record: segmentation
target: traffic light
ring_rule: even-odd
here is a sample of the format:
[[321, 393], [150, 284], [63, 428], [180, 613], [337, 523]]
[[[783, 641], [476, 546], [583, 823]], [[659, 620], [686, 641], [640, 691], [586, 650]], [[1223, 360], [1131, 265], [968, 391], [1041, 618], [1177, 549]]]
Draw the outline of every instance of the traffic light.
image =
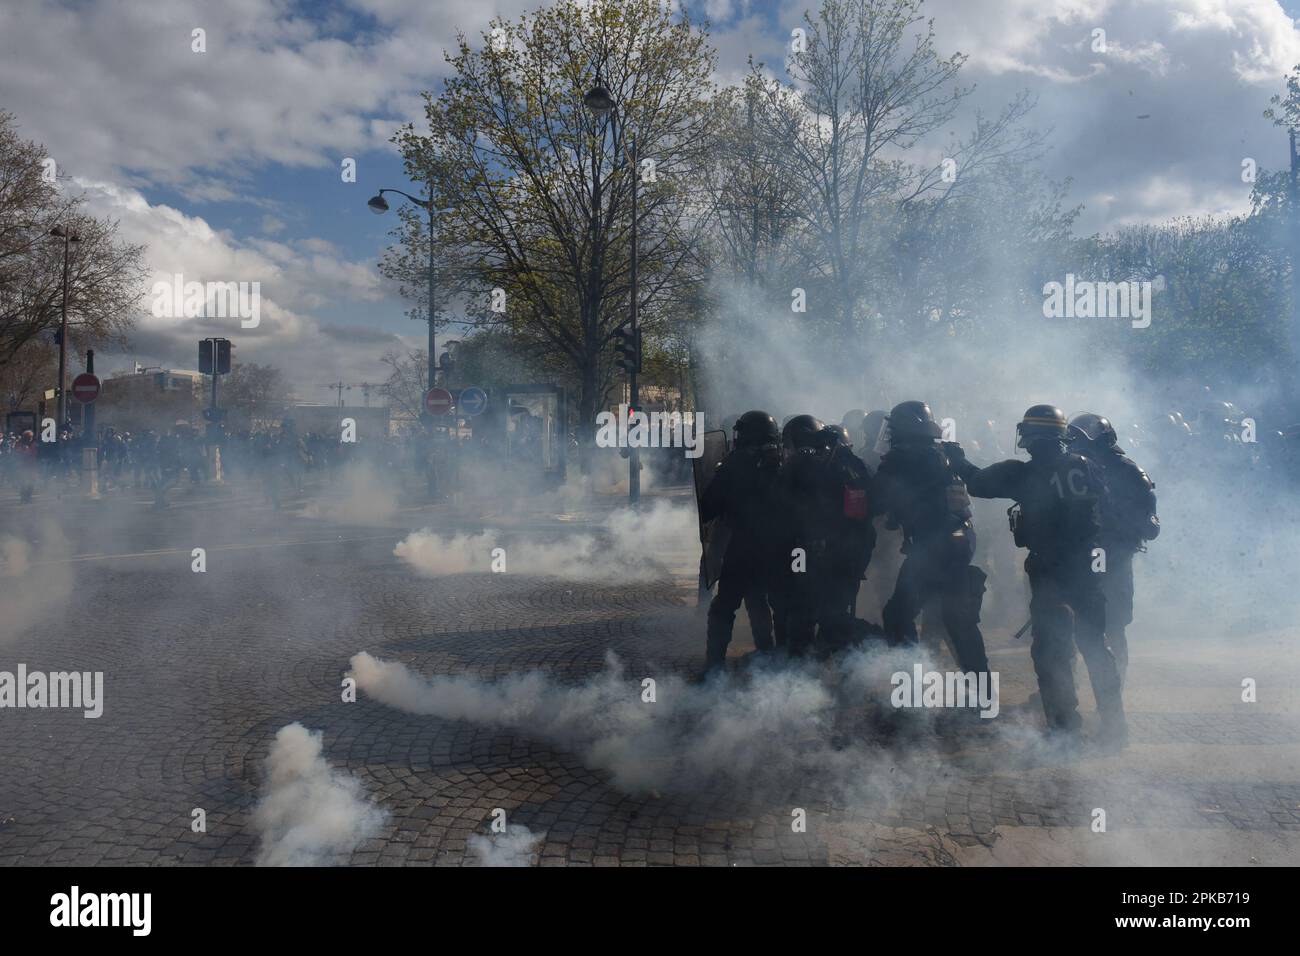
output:
[[641, 366], [640, 349], [640, 340], [641, 336], [639, 328], [634, 334], [627, 326], [620, 326], [614, 333], [616, 359], [614, 364], [628, 372], [640, 371]]
[[231, 342], [226, 339], [206, 339], [199, 342], [199, 370], [201, 374], [214, 375], [214, 344], [215, 346], [215, 374], [229, 374], [231, 365]]

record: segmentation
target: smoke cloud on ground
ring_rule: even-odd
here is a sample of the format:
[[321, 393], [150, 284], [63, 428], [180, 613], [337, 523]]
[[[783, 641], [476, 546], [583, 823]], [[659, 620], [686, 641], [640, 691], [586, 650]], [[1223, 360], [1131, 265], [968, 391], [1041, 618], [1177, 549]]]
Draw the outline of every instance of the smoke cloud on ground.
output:
[[14, 636], [40, 622], [56, 611], [73, 596], [74, 570], [68, 559], [72, 553], [72, 546], [57, 523], [52, 518], [28, 521], [25, 528], [18, 528], [19, 521], [9, 526], [23, 535], [0, 534], [0, 605], [4, 626], [0, 634]]
[[[492, 571], [495, 558], [504, 561], [504, 572], [576, 580], [615, 580], [633, 577], [639, 579], [662, 568], [664, 556], [691, 547], [698, 534], [694, 509], [659, 500], [643, 511], [620, 511], [607, 516], [597, 534], [572, 534], [551, 542], [490, 530], [475, 534], [440, 535], [428, 529], [414, 532], [397, 544], [394, 553], [421, 575], [432, 576]], [[499, 547], [505, 555], [492, 554]]]
[[366, 525], [383, 524], [393, 519], [398, 511], [397, 488], [383, 476], [375, 466], [368, 462], [346, 465], [340, 474], [331, 478], [333, 485], [325, 495], [309, 502], [303, 510], [303, 517], [326, 520], [344, 524]]
[[[675, 675], [630, 675], [611, 653], [599, 673], [576, 685], [561, 684], [536, 669], [493, 681], [468, 676], [418, 675], [403, 664], [360, 653], [352, 657], [350, 674], [367, 696], [403, 712], [514, 730], [578, 754], [588, 766], [608, 772], [615, 786], [628, 793], [693, 792], [721, 787], [774, 795], [814, 782], [827, 796], [854, 803], [885, 798], [926, 772], [934, 755], [919, 747], [907, 756], [889, 749], [933, 732], [938, 710], [894, 710], [889, 704], [891, 674], [901, 671], [911, 675], [914, 663], [933, 668], [923, 650], [873, 647], [851, 652], [829, 663], [753, 668], [746, 679], [732, 677], [697, 686]], [[888, 743], [877, 733], [873, 744], [862, 731], [861, 722], [875, 714], [879, 728], [888, 727]], [[973, 711], [956, 719], [980, 721]], [[647, 678], [655, 680], [651, 700]], [[998, 723], [1015, 726], [1014, 716]]]
[[355, 779], [332, 769], [322, 755], [322, 733], [309, 730], [297, 721], [278, 730], [265, 764], [266, 777], [263, 795], [254, 813], [254, 824], [263, 839], [256, 862], [260, 866], [307, 866], [346, 861], [347, 856], [364, 840], [379, 832], [386, 813], [368, 799]]
[[487, 836], [476, 834], [469, 836], [466, 847], [481, 866], [494, 867], [526, 867], [536, 864], [538, 851], [545, 835], [534, 833], [524, 826], [510, 825], [506, 832]]

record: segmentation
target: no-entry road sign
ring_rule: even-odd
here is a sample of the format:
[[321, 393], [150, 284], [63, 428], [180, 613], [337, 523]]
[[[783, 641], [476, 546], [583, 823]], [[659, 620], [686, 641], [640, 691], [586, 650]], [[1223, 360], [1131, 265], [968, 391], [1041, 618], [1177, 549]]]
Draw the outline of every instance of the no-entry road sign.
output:
[[71, 388], [71, 394], [79, 403], [86, 404], [94, 402], [99, 396], [101, 391], [101, 383], [98, 377], [91, 373], [81, 373], [74, 378]]
[[440, 416], [446, 415], [450, 412], [452, 405], [452, 396], [446, 389], [434, 387], [427, 390], [424, 397], [425, 408], [431, 415]]

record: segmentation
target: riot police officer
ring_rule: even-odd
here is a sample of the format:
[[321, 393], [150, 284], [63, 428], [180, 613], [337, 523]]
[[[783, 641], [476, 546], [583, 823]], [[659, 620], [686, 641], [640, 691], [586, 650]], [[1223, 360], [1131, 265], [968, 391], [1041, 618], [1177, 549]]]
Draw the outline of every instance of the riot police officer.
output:
[[761, 652], [773, 649], [772, 620], [767, 601], [775, 535], [772, 520], [774, 505], [774, 486], [780, 467], [780, 435], [774, 417], [756, 409], [738, 417], [734, 427], [734, 448], [723, 460], [702, 496], [699, 508], [704, 523], [722, 516], [730, 534], [722, 562], [717, 592], [709, 606], [707, 625], [706, 673], [720, 671], [725, 665], [726, 652], [732, 636], [736, 612], [742, 602], [746, 604], [755, 645]]
[[865, 450], [866, 446], [864, 439], [864, 431], [867, 412], [862, 409], [851, 409], [842, 416], [840, 425], [844, 430], [848, 438], [849, 447], [854, 449], [854, 453], [861, 459], [862, 455], [857, 446], [862, 446]]
[[1012, 498], [1016, 504], [1008, 511], [1015, 543], [1029, 551], [1025, 567], [1031, 585], [1032, 655], [1049, 731], [1075, 734], [1081, 725], [1072, 670], [1076, 643], [1086, 662], [1101, 717], [1103, 739], [1120, 745], [1126, 734], [1118, 667], [1105, 642], [1105, 600], [1100, 577], [1094, 570], [1094, 549], [1098, 546], [1106, 489], [1099, 465], [1067, 449], [1067, 421], [1061, 409], [1045, 404], [1030, 407], [1017, 427], [1017, 446], [1028, 450], [1030, 461], [1011, 459], [978, 469], [968, 463], [963, 472], [970, 493], [983, 498]]
[[1156, 539], [1160, 531], [1153, 482], [1142, 469], [1118, 447], [1116, 432], [1107, 418], [1093, 413], [1082, 413], [1069, 420], [1069, 434], [1072, 448], [1101, 466], [1108, 493], [1101, 517], [1100, 545], [1104, 551], [1105, 568], [1101, 581], [1106, 600], [1106, 639], [1116, 661], [1122, 683], [1125, 676], [1128, 659], [1126, 628], [1132, 621], [1134, 593], [1133, 556], [1144, 548], [1144, 542]]
[[869, 495], [874, 473], [855, 453], [849, 430], [843, 425], [827, 424], [824, 431], [829, 453], [827, 462], [829, 490], [831, 494], [839, 493], [840, 508], [832, 524], [829, 540], [829, 580], [826, 587], [826, 604], [821, 615], [821, 636], [828, 646], [843, 646], [852, 636], [859, 589], [871, 559], [876, 534], [870, 515]]
[[783, 620], [788, 654], [798, 657], [810, 651], [826, 607], [835, 605], [831, 586], [831, 542], [835, 532], [841, 505], [828, 466], [831, 448], [823, 422], [808, 414], [792, 416], [782, 430], [783, 461], [778, 479], [778, 509], [774, 517], [779, 521], [780, 539], [775, 568], [779, 581], [776, 614]]
[[894, 407], [888, 418], [889, 450], [883, 457], [875, 478], [872, 494], [874, 510], [886, 516], [890, 524], [902, 529], [904, 557], [892, 595], [882, 611], [886, 638], [891, 645], [917, 642], [916, 618], [930, 597], [940, 597], [943, 622], [949, 633], [958, 664], [964, 671], [985, 672], [989, 668], [983, 638], [978, 625], [984, 589], [984, 572], [971, 564], [976, 544], [969, 497], [957, 468], [966, 462], [957, 443], [940, 441], [942, 432], [927, 403], [909, 400]]
[[888, 431], [888, 413], [882, 410], [872, 410], [865, 415], [861, 424], [862, 446], [858, 453], [860, 458], [872, 468], [877, 468], [884, 453]]

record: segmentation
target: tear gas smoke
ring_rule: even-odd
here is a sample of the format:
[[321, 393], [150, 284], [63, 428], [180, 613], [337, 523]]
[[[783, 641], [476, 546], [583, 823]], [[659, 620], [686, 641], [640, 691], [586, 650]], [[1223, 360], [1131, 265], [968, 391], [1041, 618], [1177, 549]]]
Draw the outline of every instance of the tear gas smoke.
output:
[[322, 755], [322, 734], [295, 722], [279, 729], [267, 757], [265, 791], [254, 813], [254, 824], [263, 839], [256, 863], [260, 866], [307, 866], [343, 861], [364, 840], [378, 833], [387, 815], [366, 797], [358, 781], [331, 768]]
[[697, 547], [697, 520], [693, 509], [658, 500], [646, 511], [619, 511], [605, 518], [598, 534], [575, 534], [550, 542], [493, 531], [471, 534], [441, 535], [427, 529], [413, 533], [397, 544], [394, 553], [422, 575], [431, 576], [492, 571], [493, 549], [503, 548], [506, 573], [555, 577], [571, 580], [615, 580], [633, 577], [643, 580], [648, 569], [661, 568], [675, 555]]
[[[364, 651], [352, 657], [350, 674], [367, 697], [408, 713], [513, 730], [577, 753], [588, 766], [609, 772], [616, 787], [628, 793], [691, 792], [718, 787], [741, 787], [745, 793], [781, 793], [814, 780], [824, 792], [854, 802], [885, 797], [922, 768], [915, 764], [906, 769], [879, 745], [842, 735], [844, 715], [862, 717], [870, 708], [888, 712], [896, 730], [920, 733], [933, 725], [934, 711], [893, 711], [888, 704], [891, 675], [920, 661], [929, 670], [929, 659], [921, 650], [874, 648], [854, 651], [838, 659], [826, 675], [814, 664], [754, 670], [747, 681], [728, 679], [696, 686], [672, 674], [656, 676], [655, 702], [644, 701], [640, 676], [625, 674], [622, 664], [610, 653], [601, 672], [576, 685], [563, 685], [537, 669], [491, 681], [468, 676], [418, 675], [399, 662], [381, 660]], [[916, 755], [924, 763], [933, 755]]]
[[302, 512], [304, 517], [331, 521], [342, 524], [370, 525], [383, 524], [393, 519], [397, 513], [397, 490], [369, 461], [345, 465], [337, 483], [340, 493], [326, 492], [325, 496], [311, 501]]
[[[1209, 396], [1202, 385], [1162, 378], [1157, 371], [1129, 368], [1115, 359], [1117, 336], [1143, 336], [1171, 318], [1156, 295], [1152, 330], [1107, 326], [1108, 319], [1044, 320], [1036, 304], [955, 336], [924, 330], [904, 336], [876, 329], [861, 341], [872, 343], [855, 356], [826, 350], [823, 341], [793, 319], [787, 305], [755, 310], [751, 303], [762, 297], [741, 284], [715, 279], [712, 296], [721, 302], [746, 303], [746, 314], [713, 320], [702, 332], [698, 347], [707, 367], [701, 404], [729, 415], [760, 407], [778, 418], [806, 412], [836, 423], [849, 408], [884, 409], [911, 398], [929, 401], [938, 420], [950, 419], [972, 463], [981, 466], [1026, 453], [1015, 448], [1015, 424], [1029, 405], [1049, 401], [1071, 416], [1087, 410], [1108, 416], [1119, 433], [1119, 443], [1155, 480], [1163, 532], [1135, 562], [1137, 609], [1133, 633], [1177, 633], [1190, 640], [1215, 640], [1261, 623], [1279, 627], [1300, 615], [1300, 594], [1290, 582], [1300, 551], [1292, 530], [1300, 523], [1300, 504], [1280, 468], [1264, 473], [1250, 461], [1258, 445], [1238, 444], [1217, 463], [1206, 462], [1204, 452], [1162, 441], [1153, 424], [1173, 409], [1194, 413], [1209, 397], [1230, 399], [1252, 412], [1273, 397], [1259, 382], [1242, 382]], [[994, 623], [1015, 628], [1027, 615], [1027, 594], [1020, 570], [1025, 553], [1014, 548], [1002, 511], [1011, 502], [976, 502], [976, 531], [982, 544], [978, 565], [1006, 569], [989, 582], [989, 601], [1011, 616]], [[1016, 274], [1015, 263], [991, 263], [988, 279]], [[1286, 425], [1275, 416], [1260, 432]], [[735, 324], [743, 319], [744, 336], [738, 336]]]
[[487, 835], [475, 834], [467, 839], [467, 847], [481, 866], [494, 867], [525, 867], [535, 864], [538, 848], [544, 839], [545, 834], [535, 834], [526, 827], [511, 824], [505, 833]]
[[70, 599], [73, 593], [73, 569], [68, 560], [72, 553], [72, 546], [57, 523], [46, 517], [20, 530], [21, 537], [9, 534], [0, 535], [0, 596], [0, 606], [4, 623], [3, 635], [15, 636], [41, 620]]
[[11, 536], [4, 536], [0, 541], [0, 575], [8, 577], [16, 577], [25, 574], [31, 565], [31, 548], [27, 541]]

